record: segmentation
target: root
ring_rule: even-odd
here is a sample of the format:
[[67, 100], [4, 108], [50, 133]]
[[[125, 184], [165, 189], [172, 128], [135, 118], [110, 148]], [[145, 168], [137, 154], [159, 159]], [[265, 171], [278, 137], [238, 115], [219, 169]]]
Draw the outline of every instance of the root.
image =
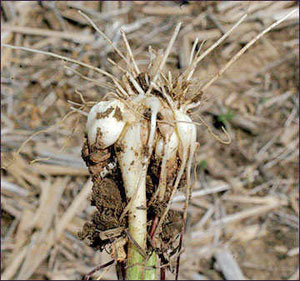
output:
[[211, 135], [218, 141], [221, 143], [226, 144], [230, 144], [231, 142], [231, 137], [225, 128], [222, 125], [222, 129], [224, 133], [227, 137], [227, 140], [223, 140], [217, 135], [213, 132], [211, 128], [203, 118], [200, 115], [198, 116], [199, 118], [208, 130]]

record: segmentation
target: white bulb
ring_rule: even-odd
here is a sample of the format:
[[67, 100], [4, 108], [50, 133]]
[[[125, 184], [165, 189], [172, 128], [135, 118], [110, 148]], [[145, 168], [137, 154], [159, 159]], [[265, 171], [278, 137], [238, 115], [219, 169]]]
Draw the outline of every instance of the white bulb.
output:
[[185, 121], [183, 122], [177, 122], [176, 126], [178, 135], [181, 141], [182, 147], [180, 147], [179, 154], [180, 158], [183, 159], [184, 155], [184, 154], [188, 153], [188, 149], [196, 143], [197, 130], [195, 125], [188, 122], [192, 122], [191, 118], [186, 114], [179, 110], [175, 110], [175, 115], [176, 121]]
[[[95, 143], [97, 138], [97, 143], [99, 147], [103, 149], [114, 144], [118, 139], [125, 125], [124, 114], [124, 104], [117, 100], [112, 100], [108, 101], [102, 101], [98, 103], [92, 107], [89, 113], [87, 122], [86, 129], [88, 136], [89, 146]], [[99, 133], [98, 138], [96, 137]]]

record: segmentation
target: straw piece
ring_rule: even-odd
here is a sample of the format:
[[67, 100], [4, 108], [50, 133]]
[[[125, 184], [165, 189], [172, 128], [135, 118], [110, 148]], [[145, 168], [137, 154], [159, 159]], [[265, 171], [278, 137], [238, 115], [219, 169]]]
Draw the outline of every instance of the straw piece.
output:
[[144, 14], [148, 14], [162, 16], [162, 15], [166, 16], [173, 15], [183, 15], [190, 14], [192, 8], [184, 6], [182, 7], [179, 6], [175, 7], [156, 6], [146, 6], [144, 7], [143, 7], [142, 11]]
[[[216, 193], [225, 191], [229, 189], [231, 187], [227, 184], [222, 184], [224, 185], [221, 185], [207, 189], [197, 190], [198, 191], [193, 191], [191, 195], [192, 198], [201, 197], [207, 195]], [[173, 198], [172, 202], [180, 202], [185, 200], [185, 195], [178, 195]]]
[[7, 31], [29, 35], [33, 35], [47, 37], [51, 37], [69, 40], [71, 40], [78, 43], [92, 43], [95, 39], [93, 35], [80, 34], [76, 33], [68, 32], [54, 31], [46, 29], [28, 27], [24, 26], [13, 26], [5, 24], [1, 26], [1, 30], [6, 31]]
[[223, 249], [218, 249], [214, 255], [216, 259], [217, 264], [219, 265], [220, 269], [224, 275], [226, 280], [246, 280], [246, 279], [241, 270], [238, 264], [228, 249], [222, 248]]
[[22, 263], [26, 255], [28, 248], [29, 247], [25, 247], [20, 251], [19, 251], [17, 255], [13, 261], [7, 266], [5, 270], [1, 275], [1, 279], [4, 280], [8, 280], [12, 279], [15, 274]]
[[279, 207], [282, 206], [282, 202], [274, 202], [273, 204], [269, 204], [261, 206], [250, 208], [240, 212], [233, 214], [212, 222], [212, 226], [224, 226], [224, 225], [238, 222], [249, 217], [257, 216], [270, 211]]
[[90, 174], [86, 168], [77, 168], [68, 166], [58, 165], [51, 165], [45, 164], [35, 163], [31, 166], [39, 172], [43, 174], [59, 176], [57, 175], [85, 176]]

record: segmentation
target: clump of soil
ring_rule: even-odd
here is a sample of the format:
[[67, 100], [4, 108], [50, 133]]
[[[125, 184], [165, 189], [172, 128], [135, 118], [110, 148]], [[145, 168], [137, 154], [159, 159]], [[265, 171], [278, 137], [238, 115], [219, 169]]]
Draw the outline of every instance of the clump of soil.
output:
[[[83, 229], [78, 235], [80, 240], [86, 240], [90, 246], [97, 250], [101, 250], [108, 244], [112, 242], [108, 235], [106, 240], [100, 238], [100, 233], [113, 229], [126, 226], [126, 220], [124, 217], [120, 222], [120, 217], [127, 203], [126, 200], [124, 188], [122, 182], [121, 172], [117, 164], [116, 158], [113, 147], [110, 147], [106, 149], [100, 149], [96, 144], [89, 147], [87, 137], [82, 149], [82, 157], [89, 169], [92, 178], [93, 184], [91, 198], [91, 205], [96, 207], [96, 210], [92, 216], [91, 222], [87, 222], [83, 227]], [[113, 238], [120, 237], [122, 233], [120, 233]]]
[[92, 193], [91, 204], [97, 207], [97, 211], [94, 215], [93, 219], [95, 223], [100, 230], [105, 230], [126, 225], [123, 219], [120, 223], [119, 220], [121, 214], [124, 209], [125, 205], [121, 196], [120, 190], [114, 181], [110, 178], [105, 178], [101, 181], [96, 181], [93, 186]]
[[[162, 211], [165, 209], [170, 199], [171, 194], [175, 182], [178, 169], [182, 161], [177, 157], [176, 161], [171, 164], [167, 162], [167, 182], [166, 191], [164, 197], [162, 201], [158, 201], [156, 197], [153, 201], [153, 196], [157, 190], [158, 186], [161, 169], [160, 164], [161, 166], [161, 160], [152, 155], [149, 166], [147, 175], [146, 190], [147, 197], [148, 203], [148, 207], [153, 206], [153, 210], [156, 215], [160, 216]], [[183, 174], [177, 190], [184, 188], [186, 181], [186, 176], [187, 175]]]

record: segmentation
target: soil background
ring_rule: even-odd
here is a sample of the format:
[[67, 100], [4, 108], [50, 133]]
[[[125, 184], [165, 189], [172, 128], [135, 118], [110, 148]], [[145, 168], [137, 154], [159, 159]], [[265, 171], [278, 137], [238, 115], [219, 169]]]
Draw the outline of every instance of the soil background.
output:
[[[196, 156], [197, 167], [194, 177], [194, 190], [188, 214], [188, 223], [180, 269], [180, 279], [204, 280], [222, 280], [237, 276], [241, 278], [267, 280], [299, 280], [298, 260], [299, 200], [298, 180], [299, 112], [299, 14], [295, 13], [291, 18], [285, 21], [252, 46], [233, 66], [204, 93], [204, 103], [192, 116], [194, 121], [199, 122], [199, 114], [205, 119], [215, 133], [222, 136], [221, 126], [225, 126], [233, 139], [230, 145], [222, 144], [212, 137], [204, 125], [198, 126], [198, 139], [200, 146]], [[79, 280], [96, 266], [111, 260], [106, 253], [96, 252], [77, 238], [77, 233], [96, 210], [90, 204], [91, 183], [88, 170], [81, 157], [86, 117], [78, 113], [69, 114], [71, 107], [78, 108], [82, 102], [80, 92], [87, 103], [99, 101], [109, 90], [106, 84], [108, 80], [90, 70], [47, 56], [1, 47], [1, 271], [2, 279]], [[121, 60], [76, 10], [81, 10], [91, 17], [95, 22], [121, 50], [126, 50], [119, 31], [121, 26], [125, 31], [140, 69], [147, 69], [149, 57], [148, 45], [157, 50], [166, 48], [177, 22], [183, 25], [167, 63], [167, 68], [175, 76], [183, 71], [189, 62], [189, 55], [194, 41], [198, 37], [200, 43], [205, 40], [202, 52], [215, 42], [248, 10], [249, 16], [226, 40], [201, 62], [194, 75], [200, 86], [207, 81], [236, 53], [261, 31], [296, 7], [298, 1], [202, 1], [158, 1], [104, 1], [100, 2], [84, 1], [14, 1], [1, 1], [1, 43], [30, 47], [63, 55], [95, 66], [120, 76], [120, 71], [106, 59]], [[117, 279], [113, 265], [96, 274], [94, 278]], [[183, 208], [182, 194], [178, 193], [172, 208], [178, 210]], [[77, 75], [76, 71], [96, 81], [88, 81]], [[167, 279], [174, 279], [174, 275], [167, 273]]]

